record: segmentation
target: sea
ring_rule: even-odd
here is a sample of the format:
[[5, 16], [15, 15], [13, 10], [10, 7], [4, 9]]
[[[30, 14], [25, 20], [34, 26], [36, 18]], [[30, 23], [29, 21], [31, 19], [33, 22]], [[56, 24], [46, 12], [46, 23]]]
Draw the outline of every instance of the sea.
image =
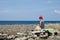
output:
[[[9, 24], [39, 24], [39, 21], [0, 21], [0, 25]], [[44, 21], [44, 23], [60, 23], [60, 21]]]

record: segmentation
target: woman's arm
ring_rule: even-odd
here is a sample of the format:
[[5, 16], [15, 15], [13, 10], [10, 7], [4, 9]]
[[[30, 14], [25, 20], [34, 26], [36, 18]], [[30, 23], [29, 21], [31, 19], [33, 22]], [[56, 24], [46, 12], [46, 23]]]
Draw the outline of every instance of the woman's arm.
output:
[[42, 26], [42, 22], [40, 22], [40, 28]]

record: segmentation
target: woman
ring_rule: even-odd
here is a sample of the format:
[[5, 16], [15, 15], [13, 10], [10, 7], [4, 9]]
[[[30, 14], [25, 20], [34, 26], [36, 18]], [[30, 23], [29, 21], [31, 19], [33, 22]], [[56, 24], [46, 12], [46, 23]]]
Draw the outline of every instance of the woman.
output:
[[40, 21], [39, 26], [38, 24], [35, 28], [35, 30], [39, 31], [38, 30], [44, 29], [44, 25], [43, 16], [39, 16]]
[[44, 25], [43, 16], [39, 16], [40, 21], [40, 25], [41, 29], [44, 29]]

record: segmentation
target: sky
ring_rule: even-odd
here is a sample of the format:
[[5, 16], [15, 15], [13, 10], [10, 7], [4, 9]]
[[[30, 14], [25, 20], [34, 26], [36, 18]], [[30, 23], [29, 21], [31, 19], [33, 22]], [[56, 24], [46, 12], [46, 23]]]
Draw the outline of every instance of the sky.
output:
[[0, 0], [0, 21], [35, 21], [39, 20], [39, 16], [42, 15], [43, 15], [43, 20], [46, 21], [60, 21], [60, 0]]

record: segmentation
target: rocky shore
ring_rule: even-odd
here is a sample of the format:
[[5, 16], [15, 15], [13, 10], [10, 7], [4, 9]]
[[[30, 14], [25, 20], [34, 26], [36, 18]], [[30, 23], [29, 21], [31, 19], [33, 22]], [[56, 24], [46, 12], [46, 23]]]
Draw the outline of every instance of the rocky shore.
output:
[[[0, 32], [6, 33], [9, 34], [16, 34], [18, 32], [22, 32], [34, 30], [34, 29], [36, 25], [37, 24], [15, 24], [13, 25], [14, 24], [10, 25], [5, 24], [7, 25], [0, 25]], [[45, 28], [52, 28], [60, 30], [60, 24], [55, 23], [57, 24], [45, 24]]]
[[[22, 37], [22, 40], [24, 38], [24, 39], [29, 38], [30, 36], [27, 37], [23, 36], [23, 35], [25, 35], [25, 32], [29, 32], [30, 33], [31, 30], [34, 30], [35, 27], [36, 26], [36, 24], [12, 24], [12, 25], [8, 25], [6, 24], [6, 25], [0, 25], [0, 33], [2, 33], [2, 34], [0, 34], [0, 35], [7, 35], [6, 38], [11, 38], [12, 37], [13, 39], [12, 40], [20, 40], [21, 39], [21, 37], [18, 37], [19, 35], [17, 35], [17, 33], [20, 34], [20, 36], [22, 35], [23, 37]], [[45, 27], [47, 30], [48, 28], [53, 28], [53, 29], [56, 29], [59, 30], [60, 33], [60, 24], [58, 24], [56, 23], [56, 24], [45, 24]], [[55, 37], [55, 36], [51, 36], [51, 37], [49, 37], [48, 39], [45, 40], [60, 40], [60, 35], [59, 35]], [[15, 38], [15, 37], [18, 37], [18, 38]], [[32, 40], [32, 39], [29, 39]], [[57, 38], [59, 38], [57, 39]], [[24, 33], [24, 34], [23, 33]], [[23, 35], [22, 34], [23, 34]], [[31, 35], [31, 34], [30, 34]]]

